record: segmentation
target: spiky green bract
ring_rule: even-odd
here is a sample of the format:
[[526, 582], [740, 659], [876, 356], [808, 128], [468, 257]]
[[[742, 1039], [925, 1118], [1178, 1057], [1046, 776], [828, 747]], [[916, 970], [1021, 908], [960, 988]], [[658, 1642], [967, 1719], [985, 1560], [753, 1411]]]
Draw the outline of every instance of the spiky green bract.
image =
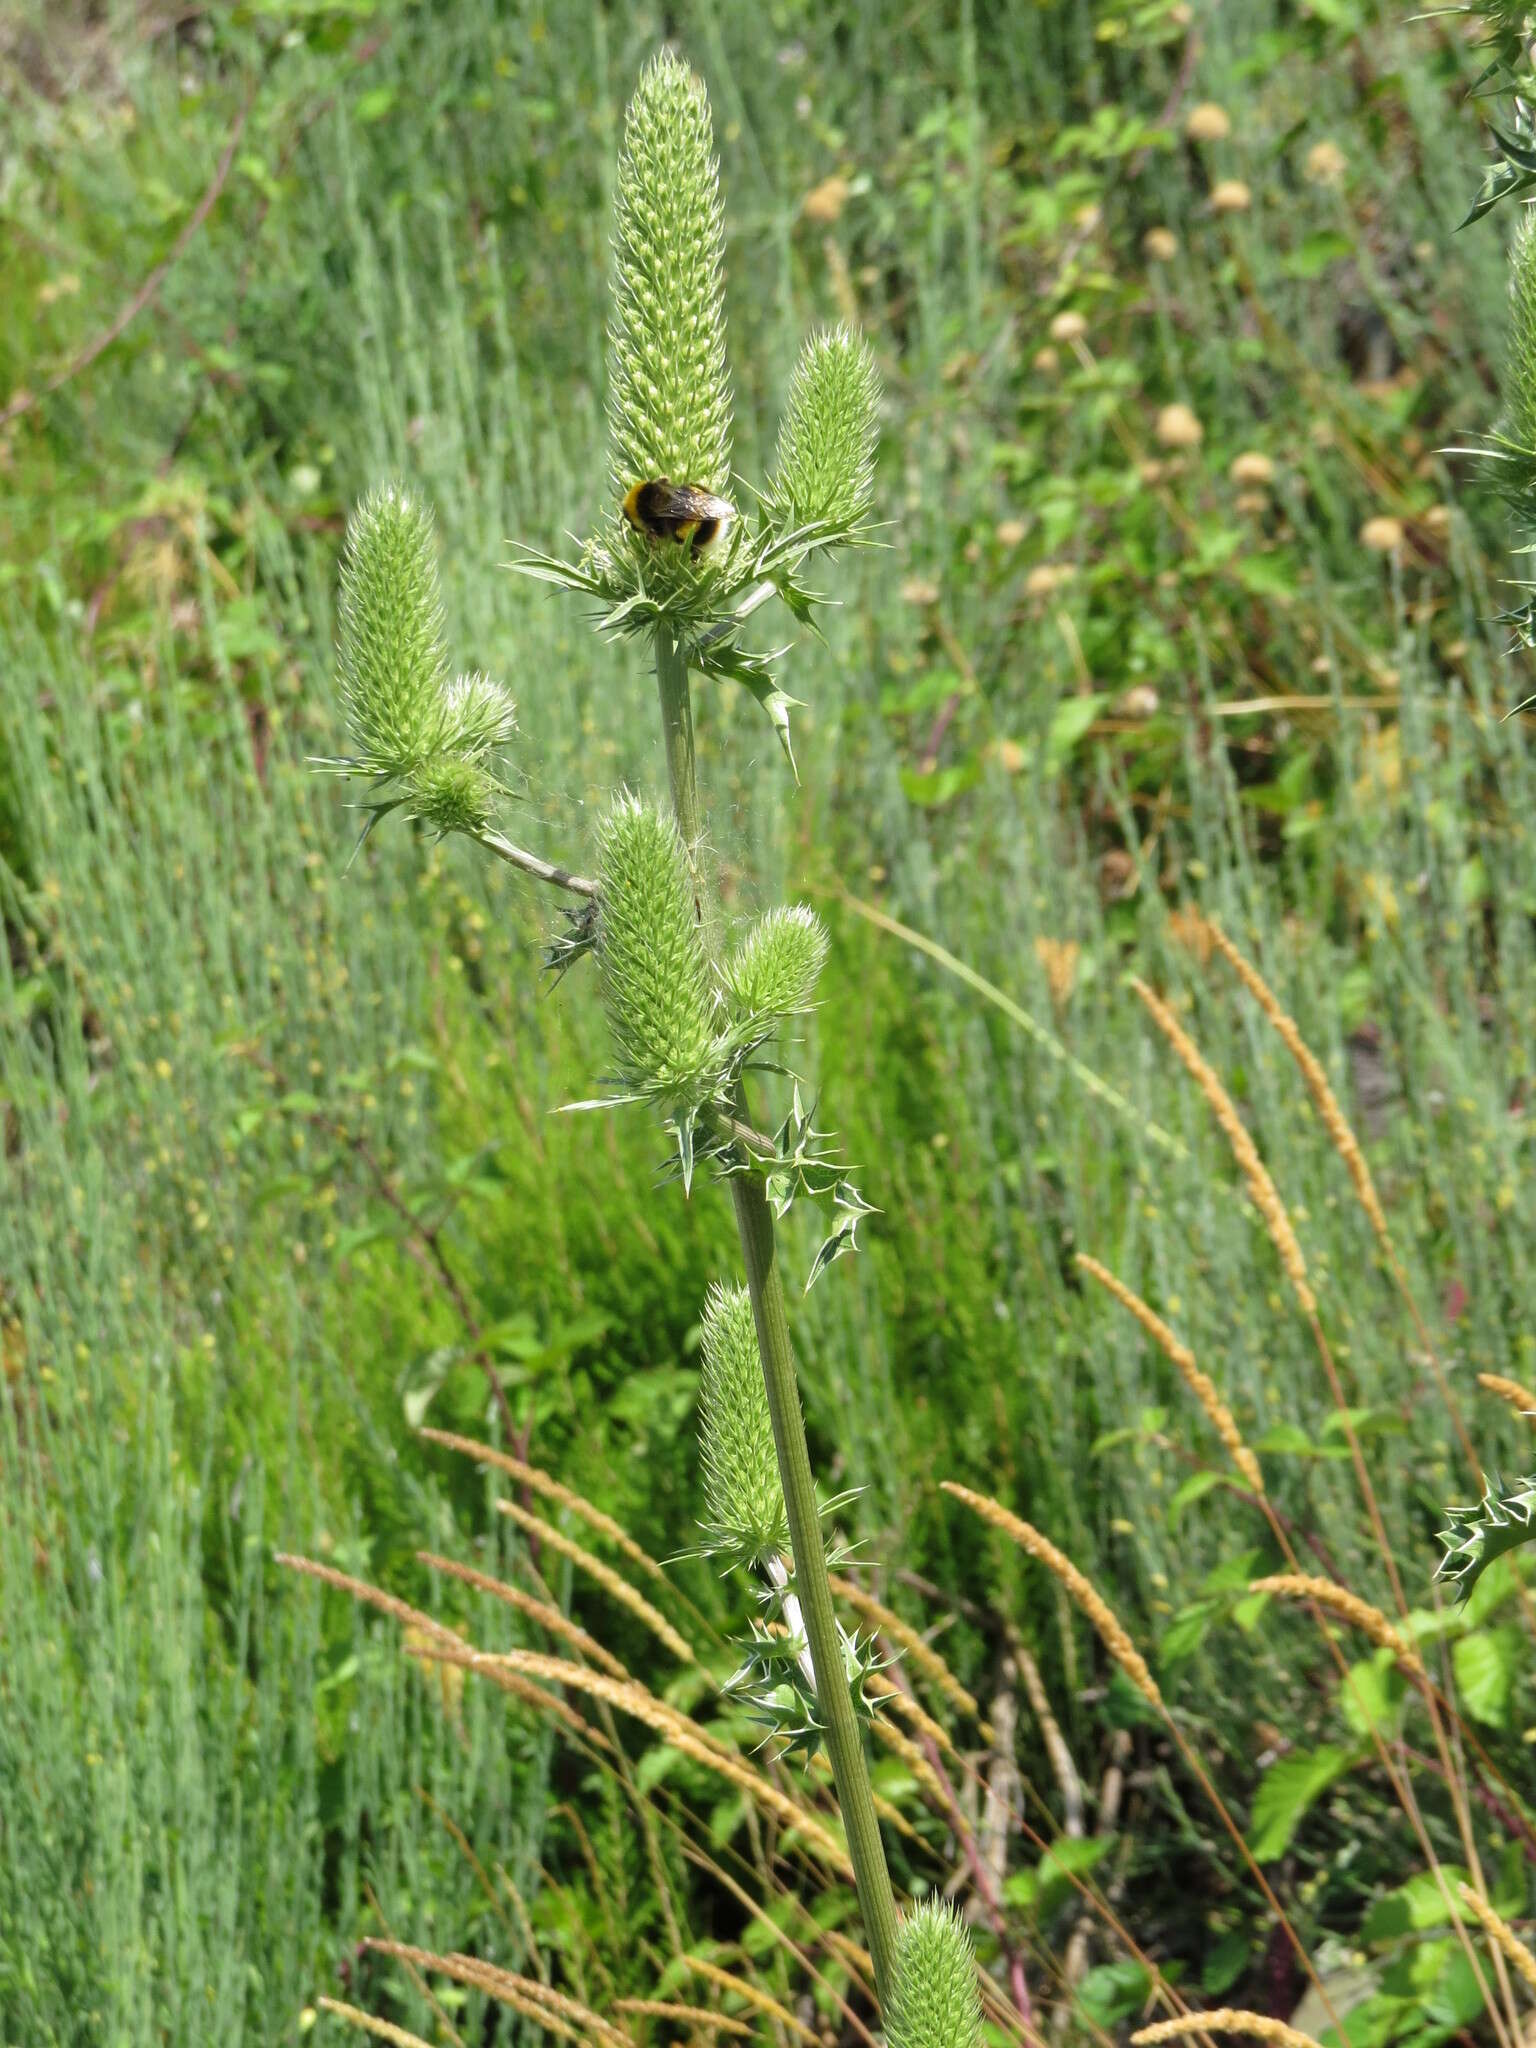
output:
[[956, 1911], [946, 1903], [925, 1900], [910, 1910], [898, 1930], [893, 1988], [885, 2018], [889, 2048], [979, 2048], [981, 2037], [981, 2007], [974, 1959], [968, 1934]]
[[1436, 1572], [1436, 1578], [1455, 1582], [1457, 1602], [1465, 1602], [1483, 1573], [1497, 1557], [1536, 1541], [1536, 1477], [1526, 1476], [1507, 1489], [1496, 1476], [1487, 1483], [1483, 1499], [1473, 1506], [1446, 1509], [1449, 1527], [1437, 1533], [1445, 1551]]
[[881, 381], [868, 343], [846, 325], [814, 334], [805, 343], [793, 375], [786, 409], [779, 433], [775, 465], [763, 498], [770, 523], [783, 528], [826, 527], [826, 544], [849, 536], [868, 515], [873, 495]]
[[515, 706], [504, 687], [481, 672], [458, 676], [442, 690], [440, 743], [443, 750], [480, 763], [507, 745], [516, 729]]
[[694, 1112], [718, 1090], [727, 1061], [715, 1031], [716, 1005], [698, 926], [693, 883], [686, 853], [672, 817], [625, 794], [606, 815], [599, 832], [599, 918], [596, 950], [603, 1000], [624, 1084], [636, 1094], [656, 1099], [674, 1114]]
[[704, 1553], [743, 1567], [790, 1552], [787, 1516], [750, 1297], [746, 1287], [711, 1286], [703, 1313], [701, 1334], [700, 1435], [706, 1513]]
[[670, 52], [664, 50], [645, 68], [630, 104], [615, 188], [613, 300], [609, 331], [609, 409], [614, 480], [618, 499], [636, 482], [664, 477], [728, 494], [730, 478], [731, 400], [726, 363], [723, 294], [723, 218], [708, 101], [702, 82]]
[[431, 512], [400, 485], [391, 482], [367, 495], [349, 519], [341, 571], [339, 656], [342, 699], [362, 771], [384, 775], [407, 775], [441, 745], [447, 657]]
[[752, 925], [725, 964], [724, 976], [734, 1012], [741, 1023], [793, 1014], [809, 1007], [828, 951], [828, 935], [819, 917], [804, 905], [774, 907]]

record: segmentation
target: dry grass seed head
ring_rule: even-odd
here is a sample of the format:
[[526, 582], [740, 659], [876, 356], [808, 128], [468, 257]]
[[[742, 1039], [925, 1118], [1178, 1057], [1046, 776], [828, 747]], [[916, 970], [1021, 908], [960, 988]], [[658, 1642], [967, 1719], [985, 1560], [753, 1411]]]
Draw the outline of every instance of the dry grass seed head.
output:
[[662, 1569], [616, 1521], [582, 1497], [540, 1469], [498, 1449], [461, 1435], [424, 1426], [417, 1433], [422, 1439], [456, 1451], [508, 1474], [521, 1484], [568, 1509], [615, 1544], [627, 1557], [664, 1583], [670, 1583]]
[[1205, 1097], [1228, 1142], [1254, 1202], [1305, 1314], [1316, 1314], [1316, 1301], [1307, 1279], [1305, 1262], [1285, 1207], [1245, 1125], [1217, 1075], [1175, 1017], [1170, 1007], [1139, 977], [1131, 977], [1131, 985]]
[[475, 1988], [560, 2037], [599, 2045], [603, 2048], [634, 2048], [631, 2039], [581, 2002], [538, 1982], [461, 1953], [440, 1954], [388, 1940], [366, 1937], [363, 1946], [368, 1949], [440, 1974]]
[[612, 1597], [639, 1618], [681, 1662], [696, 1662], [690, 1647], [657, 1610], [626, 1580], [590, 1552], [547, 1522], [511, 1501], [500, 1500], [496, 1506], [528, 1534], [545, 1543], [584, 1570]]
[[982, 1718], [980, 1705], [949, 1669], [944, 1660], [914, 1628], [867, 1591], [844, 1577], [833, 1574], [829, 1580], [834, 1593], [905, 1652], [910, 1666], [922, 1673], [954, 1706], [978, 1723]]
[[1536, 1417], [1536, 1395], [1517, 1382], [1497, 1374], [1483, 1373], [1477, 1376], [1478, 1385], [1507, 1403], [1526, 1416]]
[[1387, 1243], [1388, 1225], [1364, 1155], [1321, 1064], [1304, 1041], [1294, 1020], [1282, 1007], [1264, 979], [1213, 920], [1207, 920], [1211, 941], [1258, 1003], [1298, 1067], [1330, 1139], [1346, 1167], [1359, 1200], [1380, 1242]]
[[423, 1551], [416, 1553], [419, 1561], [501, 1601], [584, 1655], [617, 1678], [627, 1678], [628, 1674], [622, 1663], [584, 1629], [558, 1608], [473, 1567], [432, 1552]]
[[511, 1651], [495, 1655], [446, 1645], [427, 1653], [482, 1673], [498, 1685], [520, 1676], [585, 1692], [642, 1722], [679, 1751], [722, 1776], [803, 1837], [845, 1876], [853, 1876], [847, 1853], [813, 1813], [799, 1805], [727, 1747], [633, 1681], [619, 1681], [569, 1661], [530, 1651]]
[[819, 2038], [786, 2008], [753, 1982], [733, 1977], [728, 1971], [713, 1963], [695, 1956], [687, 1956], [682, 1959], [692, 1973], [716, 1985], [725, 1992], [741, 1997], [746, 2003], [813, 2048], [818, 2048]]
[[665, 2001], [624, 1998], [615, 2001], [613, 2010], [629, 2015], [670, 2020], [704, 2031], [724, 2032], [750, 2039], [751, 2027], [739, 2020], [722, 2015], [710, 2009]]
[[1149, 2048], [1151, 2044], [1186, 2038], [1204, 2031], [1232, 2033], [1274, 2044], [1274, 2048], [1319, 2048], [1314, 2039], [1279, 2020], [1235, 2009], [1225, 2008], [1205, 2013], [1188, 2013], [1157, 2022], [1136, 2032], [1131, 2038], [1137, 2048]]
[[1359, 1629], [1375, 1646], [1389, 1650], [1399, 1663], [1416, 1676], [1424, 1677], [1424, 1668], [1418, 1654], [1381, 1611], [1347, 1589], [1327, 1579], [1310, 1575], [1285, 1573], [1266, 1576], [1250, 1582], [1249, 1591], [1308, 1600]]
[[1264, 1481], [1257, 1459], [1246, 1445], [1231, 1414], [1209, 1377], [1198, 1366], [1193, 1353], [1145, 1302], [1096, 1259], [1079, 1252], [1075, 1262], [1111, 1294], [1130, 1313], [1163, 1351], [1193, 1393], [1242, 1476], [1254, 1492], [1264, 1494]]
[[1536, 1990], [1536, 1958], [1517, 1937], [1500, 1914], [1465, 1881], [1458, 1886], [1461, 1898], [1483, 1927], [1494, 1945], [1532, 1990]]
[[1090, 1581], [1059, 1549], [1032, 1526], [991, 1499], [949, 1480], [942, 1483], [944, 1489], [1002, 1532], [1053, 1573], [1096, 1630], [1107, 1649], [1134, 1686], [1157, 1712], [1166, 1713], [1162, 1697], [1150, 1670], [1121, 1623]]
[[417, 2035], [386, 2021], [374, 2017], [353, 2006], [325, 1996], [317, 1998], [318, 2006], [379, 2039], [391, 2044], [393, 2048], [429, 2048], [429, 2044]]

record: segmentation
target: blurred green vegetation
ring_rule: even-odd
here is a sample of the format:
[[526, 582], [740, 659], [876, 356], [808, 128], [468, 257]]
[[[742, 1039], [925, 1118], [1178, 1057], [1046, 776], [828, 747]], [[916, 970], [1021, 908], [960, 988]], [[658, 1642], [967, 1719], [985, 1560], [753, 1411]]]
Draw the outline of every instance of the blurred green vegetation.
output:
[[[622, 1789], [519, 1708], [401, 1660], [393, 1625], [279, 1572], [274, 1549], [305, 1550], [508, 1645], [537, 1634], [416, 1561], [425, 1546], [513, 1576], [530, 1560], [478, 1475], [412, 1429], [498, 1430], [489, 1371], [535, 1461], [671, 1558], [695, 1531], [694, 1344], [705, 1284], [735, 1263], [724, 1204], [652, 1190], [661, 1141], [639, 1114], [562, 1119], [608, 1058], [594, 990], [579, 968], [551, 993], [537, 969], [551, 908], [463, 851], [384, 830], [349, 864], [356, 824], [305, 758], [336, 751], [331, 602], [346, 507], [385, 473], [408, 476], [437, 508], [454, 646], [518, 697], [528, 841], [580, 860], [604, 793], [662, 779], [649, 679], [506, 565], [514, 537], [558, 549], [600, 497], [607, 180], [624, 99], [644, 55], [670, 34], [709, 81], [722, 156], [741, 473], [760, 482], [802, 328], [847, 315], [871, 336], [888, 389], [879, 475], [888, 544], [845, 576], [825, 644], [795, 650], [801, 790], [752, 702], [726, 689], [699, 704], [707, 790], [737, 909], [799, 892], [835, 934], [805, 1061], [879, 1216], [798, 1315], [809, 1423], [825, 1483], [863, 1488], [854, 1516], [879, 1587], [989, 1708], [1030, 1649], [1090, 1796], [1129, 1730], [1129, 1785], [1104, 1872], [1141, 1947], [1216, 1999], [1286, 2011], [1305, 1988], [1193, 1784], [1048, 1580], [936, 1492], [950, 1476], [1014, 1505], [1091, 1573], [1147, 1654], [1316, 1955], [1365, 1976], [1374, 2041], [1438, 2042], [1473, 2024], [1457, 1945], [1399, 1892], [1424, 1865], [1305, 1618], [1239, 1604], [1274, 1547], [1168, 1365], [1072, 1265], [1089, 1250], [1160, 1307], [1221, 1386], [1286, 1518], [1366, 1598], [1393, 1604], [1313, 1345], [1206, 1110], [1124, 986], [1130, 968], [1168, 990], [1243, 1109], [1296, 1221], [1411, 1605], [1428, 1609], [1439, 1508], [1475, 1484], [1423, 1347], [1286, 1053], [1199, 938], [1198, 908], [1259, 960], [1356, 1119], [1460, 1414], [1487, 1466], [1523, 1469], [1523, 1421], [1476, 1391], [1476, 1373], [1534, 1377], [1527, 1099], [1536, 996], [1524, 680], [1503, 661], [1503, 520], [1447, 453], [1494, 414], [1505, 280], [1498, 218], [1455, 236], [1482, 158], [1461, 26], [1374, 2], [1056, 0], [548, 6], [513, 0], [255, 0], [231, 7], [27, 4], [0, 27], [0, 1328], [0, 2042], [297, 2042], [325, 1992], [446, 2041], [535, 2038], [356, 1946], [361, 1933], [516, 1957], [523, 1922], [576, 1990], [657, 1997], [679, 1920], [698, 1953], [736, 1954], [741, 1904], [666, 1832], [702, 1805], [722, 1857], [757, 1858], [740, 1801], [651, 1759], [656, 1841]], [[1531, 1647], [1510, 1571], [1446, 1634], [1448, 1679], [1508, 1783], [1481, 1839], [1504, 1912], [1529, 1914]], [[1078, 1902], [1016, 1835], [1005, 1895], [1036, 1997], [1100, 2040], [1139, 2010], [1146, 1980], [1101, 1936], [1073, 1994], [1057, 1981]], [[844, 889], [932, 937], [1008, 994], [1136, 1107], [1123, 1118], [978, 995], [847, 907]], [[546, 1557], [550, 1590], [637, 1674], [689, 1707], [697, 1696], [629, 1611]], [[1017, 1730], [1032, 1826], [1055, 1834], [1059, 1787], [1027, 1700]], [[732, 1593], [695, 1562], [672, 1573], [710, 1631], [739, 1624]], [[895, 1851], [904, 1883], [945, 1863], [932, 1817]], [[1450, 1800], [1427, 1778], [1420, 1796], [1436, 1848], [1463, 1861]], [[788, 2001], [806, 1986], [747, 1923], [763, 1986]], [[812, 2010], [835, 2031], [848, 1961], [831, 1948]]]

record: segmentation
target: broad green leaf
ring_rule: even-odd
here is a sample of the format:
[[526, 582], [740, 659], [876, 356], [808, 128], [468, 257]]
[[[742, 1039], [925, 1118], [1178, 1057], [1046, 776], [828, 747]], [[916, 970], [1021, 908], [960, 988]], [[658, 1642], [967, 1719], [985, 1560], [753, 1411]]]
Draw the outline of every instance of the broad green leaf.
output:
[[1275, 1862], [1287, 1849], [1299, 1824], [1318, 1799], [1348, 1770], [1354, 1760], [1352, 1752], [1335, 1745], [1325, 1745], [1314, 1751], [1291, 1753], [1275, 1762], [1266, 1773], [1255, 1796], [1248, 1845], [1257, 1862]]
[[1446, 1865], [1441, 1867], [1451, 1904], [1431, 1871], [1420, 1872], [1376, 1900], [1360, 1929], [1360, 1939], [1368, 1944], [1387, 1941], [1469, 1917], [1460, 1902], [1457, 1887], [1468, 1878], [1462, 1866]]
[[1466, 1713], [1484, 1725], [1497, 1728], [1507, 1727], [1510, 1698], [1517, 1669], [1523, 1654], [1523, 1639], [1518, 1631], [1507, 1626], [1494, 1629], [1476, 1630], [1452, 1644], [1452, 1662], [1458, 1696]]

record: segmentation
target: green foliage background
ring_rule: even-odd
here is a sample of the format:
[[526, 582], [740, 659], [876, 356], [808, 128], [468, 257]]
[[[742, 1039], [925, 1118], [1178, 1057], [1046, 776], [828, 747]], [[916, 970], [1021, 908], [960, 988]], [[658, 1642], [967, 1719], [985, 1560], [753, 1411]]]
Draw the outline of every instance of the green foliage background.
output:
[[[1504, 323], [1502, 215], [1455, 237], [1481, 159], [1465, 37], [1365, 0], [1213, 8], [1055, 0], [637, 7], [255, 0], [226, 10], [23, 8], [0, 29], [0, 729], [0, 1327], [0, 2042], [297, 2041], [322, 1990], [428, 2023], [407, 1980], [354, 1950], [363, 1929], [459, 1948], [500, 1937], [434, 1802], [513, 1876], [551, 1953], [580, 1954], [582, 1926], [648, 1996], [658, 1910], [623, 1811], [584, 1808], [614, 1881], [600, 1887], [563, 1808], [582, 1772], [473, 1685], [451, 1713], [373, 1618], [278, 1573], [273, 1548], [302, 1548], [452, 1615], [417, 1548], [514, 1555], [482, 1481], [409, 1427], [486, 1428], [485, 1351], [540, 1462], [668, 1557], [697, 1535], [696, 1330], [707, 1283], [733, 1266], [724, 1205], [652, 1193], [658, 1142], [641, 1117], [558, 1118], [609, 1056], [592, 978], [540, 984], [549, 907], [463, 850], [392, 830], [347, 867], [354, 825], [305, 757], [339, 751], [332, 612], [345, 509], [386, 473], [406, 476], [435, 507], [455, 658], [504, 679], [518, 701], [528, 842], [590, 863], [596, 801], [662, 780], [649, 678], [506, 565], [513, 537], [558, 550], [605, 506], [603, 339], [610, 169], [624, 100], [643, 57], [668, 33], [709, 80], [722, 156], [739, 472], [761, 482], [803, 326], [849, 316], [870, 335], [888, 392], [876, 487], [888, 545], [845, 571], [826, 640], [794, 654], [799, 793], [755, 704], [725, 683], [701, 696], [701, 748], [737, 917], [789, 891], [815, 903], [833, 934], [806, 1057], [878, 1216], [800, 1314], [809, 1421], [827, 1485], [863, 1487], [857, 1522], [894, 1605], [925, 1626], [983, 1700], [1001, 1685], [1010, 1632], [1032, 1647], [1085, 1778], [1133, 1713], [1050, 1583], [941, 1500], [944, 1475], [1018, 1505], [1111, 1595], [1317, 1940], [1364, 1958], [1398, 2013], [1380, 2039], [1429, 2040], [1425, 1984], [1390, 1989], [1424, 1923], [1393, 1907], [1416, 1853], [1383, 1788], [1340, 1742], [1331, 1669], [1301, 1618], [1234, 1616], [1234, 1593], [1271, 1555], [1166, 1365], [1071, 1264], [1088, 1249], [1164, 1310], [1224, 1390], [1282, 1505], [1366, 1596], [1388, 1602], [1311, 1345], [1207, 1115], [1123, 986], [1129, 966], [1171, 991], [1240, 1101], [1298, 1223], [1412, 1600], [1427, 1607], [1438, 1505], [1469, 1483], [1454, 1432], [1329, 1143], [1257, 1013], [1179, 934], [1196, 904], [1259, 958], [1366, 1134], [1401, 1252], [1484, 1460], [1521, 1469], [1523, 1423], [1476, 1394], [1476, 1372], [1531, 1377], [1532, 769], [1501, 627], [1504, 523], [1442, 451], [1490, 423]], [[1262, 1921], [1159, 1741], [1139, 1731], [1135, 1795], [1115, 1849], [1142, 1942], [1222, 1992], [1267, 1981]], [[1470, 1712], [1518, 1786], [1533, 1700], [1507, 1577], [1455, 1643]], [[841, 904], [840, 885], [933, 936], [1054, 1030], [1137, 1110], [1121, 1119], [993, 1008]], [[1020, 1848], [1009, 1903], [1045, 1951], [1071, 1926], [1069, 1901]], [[558, 1586], [636, 1672], [671, 1677], [624, 1609]], [[1103, 1954], [1077, 2018], [1115, 2027], [1137, 2004], [1122, 1961]], [[728, 1594], [696, 1563], [680, 1580], [721, 1627]], [[74, 365], [167, 260], [158, 288], [110, 344]], [[1254, 505], [1229, 467], [1256, 450], [1276, 469]], [[1225, 140], [1184, 138], [1198, 101], [1231, 114]], [[1027, 1717], [1020, 1760], [1049, 1805], [1050, 1769]], [[1170, 404], [1193, 408], [1198, 446], [1158, 441]], [[1245, 182], [1247, 210], [1212, 209], [1220, 179]], [[1371, 518], [1399, 522], [1391, 552], [1361, 542]], [[1182, 1159], [1146, 1144], [1148, 1117], [1182, 1139]], [[1518, 1850], [1504, 1903], [1530, 1904]]]

